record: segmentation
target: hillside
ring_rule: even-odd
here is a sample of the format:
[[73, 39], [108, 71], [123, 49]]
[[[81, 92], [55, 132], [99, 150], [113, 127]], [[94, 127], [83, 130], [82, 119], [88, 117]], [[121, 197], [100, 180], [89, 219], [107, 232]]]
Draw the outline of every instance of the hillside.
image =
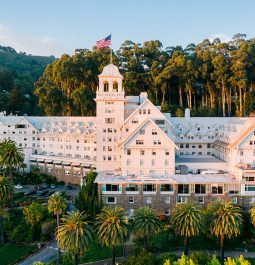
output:
[[28, 114], [30, 115], [35, 114], [39, 114], [37, 106], [37, 98], [33, 95], [34, 87], [34, 83], [37, 81], [44, 71], [47, 65], [53, 62], [56, 58], [52, 57], [36, 56], [28, 55], [25, 53], [17, 53], [15, 49], [11, 47], [0, 46], [0, 111], [7, 111], [7, 113], [11, 113]]

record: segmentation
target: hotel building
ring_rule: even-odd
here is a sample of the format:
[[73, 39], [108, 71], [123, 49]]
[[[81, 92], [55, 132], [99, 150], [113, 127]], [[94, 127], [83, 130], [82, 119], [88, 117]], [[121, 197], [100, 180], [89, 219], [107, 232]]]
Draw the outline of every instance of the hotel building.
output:
[[142, 93], [138, 96], [126, 96], [122, 83], [123, 78], [115, 64], [110, 64], [104, 67], [103, 71], [99, 76], [99, 84], [96, 94], [96, 117], [47, 117], [5, 116], [3, 112], [0, 118], [0, 139], [12, 139], [25, 150], [25, 160], [29, 171], [31, 167], [39, 167], [42, 172], [54, 175], [65, 182], [80, 183], [89, 170], [94, 170], [98, 172], [96, 180], [104, 204], [111, 204], [122, 205], [131, 215], [136, 208], [145, 205], [150, 205], [163, 215], [169, 215], [171, 207], [177, 203], [182, 203], [188, 200], [192, 200], [205, 205], [212, 200], [227, 198], [234, 203], [248, 208], [255, 201], [255, 118], [217, 117], [190, 117], [190, 112], [186, 108], [185, 117], [173, 117], [168, 113], [162, 113], [160, 107], [153, 104], [148, 98], [147, 93]]

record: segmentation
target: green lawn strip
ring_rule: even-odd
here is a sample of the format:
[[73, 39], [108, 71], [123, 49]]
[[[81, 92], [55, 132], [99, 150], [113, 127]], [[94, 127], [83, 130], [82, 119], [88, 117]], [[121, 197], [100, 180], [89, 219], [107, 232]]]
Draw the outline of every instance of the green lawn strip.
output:
[[4, 245], [0, 245], [0, 260], [1, 260], [0, 264], [3, 265], [9, 265], [14, 264], [19, 261], [23, 259], [31, 254], [37, 250], [37, 246], [33, 245], [21, 245], [11, 244], [8, 244]]
[[[95, 242], [84, 254], [84, 256], [80, 258], [80, 263], [84, 263], [89, 262], [102, 260], [111, 258], [112, 252], [111, 248], [103, 247], [97, 243]], [[116, 257], [121, 257], [123, 254], [123, 248], [121, 247], [117, 247], [116, 250]]]

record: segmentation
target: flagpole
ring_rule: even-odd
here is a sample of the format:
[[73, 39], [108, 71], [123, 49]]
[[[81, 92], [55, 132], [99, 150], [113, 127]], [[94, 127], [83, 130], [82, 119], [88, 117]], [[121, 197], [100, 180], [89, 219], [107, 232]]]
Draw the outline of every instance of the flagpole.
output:
[[112, 64], [112, 33], [109, 35], [111, 35], [111, 39], [110, 52], [110, 64]]

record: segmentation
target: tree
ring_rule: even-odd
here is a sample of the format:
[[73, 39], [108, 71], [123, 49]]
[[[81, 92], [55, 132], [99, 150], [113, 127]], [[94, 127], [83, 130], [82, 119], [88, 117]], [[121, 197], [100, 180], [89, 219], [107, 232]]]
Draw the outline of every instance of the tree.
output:
[[25, 218], [25, 221], [32, 226], [32, 232], [34, 238], [36, 228], [45, 216], [46, 210], [45, 206], [38, 202], [34, 201], [33, 203], [23, 209], [23, 213]]
[[72, 253], [74, 262], [74, 265], [78, 265], [78, 255], [84, 251], [85, 251], [88, 246], [92, 243], [93, 239], [93, 233], [94, 235], [93, 228], [87, 220], [88, 216], [83, 212], [76, 211], [67, 214], [61, 218], [61, 224], [57, 229], [55, 235], [59, 247], [68, 252]]
[[116, 206], [118, 207], [111, 206], [107, 207], [105, 206], [97, 216], [96, 221], [98, 241], [104, 246], [111, 247], [112, 251], [112, 265], [115, 265], [115, 249], [116, 247], [124, 244], [128, 238], [130, 233], [130, 226], [125, 216], [127, 214], [122, 207]]
[[134, 215], [133, 230], [136, 236], [137, 236], [144, 239], [144, 246], [147, 251], [148, 249], [148, 242], [149, 238], [154, 236], [159, 233], [162, 229], [162, 224], [160, 220], [151, 208], [147, 206], [139, 208], [135, 211]]
[[[53, 212], [54, 216], [55, 214], [57, 218], [57, 229], [59, 226], [59, 218], [62, 213], [65, 212], [65, 211], [67, 207], [66, 200], [61, 196], [57, 194], [55, 194], [49, 198], [48, 203], [48, 210], [49, 212]], [[59, 264], [60, 254], [60, 249], [58, 246], [58, 262]]]
[[196, 204], [192, 202], [188, 202], [186, 203], [180, 204], [176, 206], [171, 216], [170, 222], [173, 227], [179, 235], [184, 237], [184, 254], [188, 256], [188, 240], [190, 237], [199, 235], [203, 227], [203, 216], [200, 207]]
[[214, 255], [210, 261], [207, 265], [220, 265], [220, 263], [215, 255]]
[[4, 236], [3, 219], [5, 215], [6, 217], [5, 204], [12, 198], [13, 192], [13, 185], [11, 181], [5, 177], [4, 176], [0, 176], [0, 231], [1, 241], [2, 245], [4, 242]]
[[98, 190], [97, 184], [93, 182], [95, 179], [97, 174], [96, 173], [91, 171], [86, 176], [85, 181], [85, 185], [82, 185], [81, 187], [78, 195], [75, 199], [75, 205], [79, 211], [85, 211], [89, 216], [92, 220], [94, 220], [99, 212], [100, 208], [100, 204]]
[[13, 176], [13, 169], [17, 169], [23, 164], [24, 160], [24, 156], [23, 149], [17, 146], [15, 141], [5, 139], [1, 142], [0, 143], [0, 165], [5, 168], [9, 171], [9, 175], [12, 180]]
[[211, 234], [219, 238], [220, 238], [221, 258], [221, 264], [223, 265], [224, 261], [224, 242], [225, 238], [230, 238], [238, 236], [240, 233], [242, 225], [242, 217], [241, 208], [233, 206], [232, 202], [220, 201], [213, 201], [208, 207], [208, 227]]
[[249, 211], [252, 225], [255, 226], [255, 206], [253, 206]]

